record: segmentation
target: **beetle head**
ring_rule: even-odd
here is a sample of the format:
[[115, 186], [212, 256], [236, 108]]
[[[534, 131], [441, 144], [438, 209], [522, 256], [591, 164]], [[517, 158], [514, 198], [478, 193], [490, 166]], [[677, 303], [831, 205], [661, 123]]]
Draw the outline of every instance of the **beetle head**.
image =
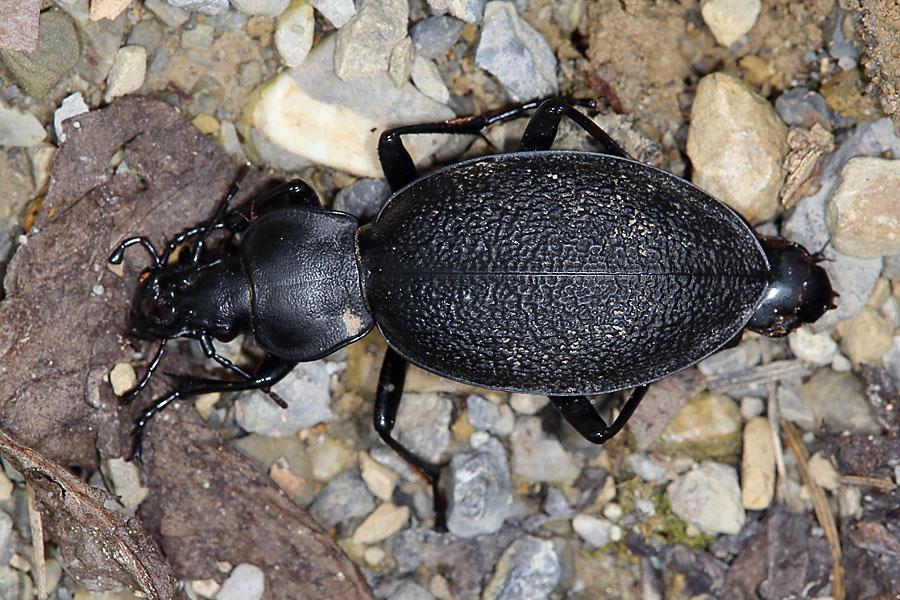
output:
[[178, 268], [164, 267], [147, 270], [142, 276], [131, 314], [131, 324], [133, 333], [138, 336], [148, 338], [169, 339], [183, 336], [185, 331], [191, 329], [187, 315], [180, 309], [178, 300], [187, 283]]
[[751, 330], [773, 337], [786, 335], [803, 324], [815, 322], [829, 309], [835, 308], [834, 300], [837, 295], [833, 290], [827, 272], [817, 264], [819, 259], [801, 246], [783, 239], [762, 237], [760, 241], [770, 263], [771, 279], [765, 295], [747, 326]]

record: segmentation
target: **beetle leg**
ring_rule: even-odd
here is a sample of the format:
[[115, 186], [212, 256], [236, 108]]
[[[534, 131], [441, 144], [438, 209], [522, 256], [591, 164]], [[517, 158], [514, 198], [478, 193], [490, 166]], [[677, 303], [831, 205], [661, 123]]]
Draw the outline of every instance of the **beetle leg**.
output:
[[610, 136], [591, 119], [576, 109], [566, 100], [559, 98], [552, 98], [545, 101], [538, 107], [527, 126], [521, 142], [521, 151], [528, 151], [549, 150], [556, 137], [561, 117], [565, 115], [581, 127], [599, 143], [604, 153], [625, 158], [631, 158]]
[[255, 389], [260, 389], [265, 391], [282, 379], [296, 366], [297, 362], [267, 354], [262, 364], [253, 375], [251, 379], [247, 379], [232, 381], [203, 378], [186, 378], [182, 380], [178, 388], [163, 397], [158, 399], [139, 416], [132, 431], [134, 437], [133, 458], [140, 458], [144, 431], [145, 427], [152, 418], [173, 402], [183, 397], [214, 392], [222, 392]]
[[[210, 358], [222, 366], [234, 372], [246, 380], [255, 381], [257, 377], [234, 364], [234, 363], [218, 353], [214, 347], [212, 339], [208, 334], [201, 334], [199, 338], [200, 343], [206, 357]], [[261, 388], [271, 399], [283, 409], [287, 409], [288, 405], [279, 395], [268, 388]]]
[[432, 487], [436, 524], [435, 529], [445, 529], [446, 513], [446, 500], [437, 487], [442, 466], [422, 459], [399, 443], [391, 434], [394, 426], [402, 395], [408, 363], [395, 351], [389, 347], [386, 353], [379, 377], [374, 410], [374, 426], [383, 441], [421, 474]]
[[[385, 130], [379, 138], [378, 153], [384, 174], [392, 190], [396, 191], [416, 179], [417, 173], [412, 159], [402, 143], [401, 136], [411, 134], [461, 134], [476, 135], [492, 124], [521, 117], [525, 112], [546, 103], [547, 99], [539, 99], [518, 104], [502, 109], [475, 116], [455, 119], [449, 121], [428, 123], [398, 127]], [[571, 102], [578, 105], [593, 106], [594, 100], [573, 100], [563, 102], [567, 105]]]
[[549, 396], [550, 400], [570, 425], [572, 425], [580, 435], [589, 441], [596, 444], [603, 444], [619, 432], [628, 420], [648, 390], [649, 386], [645, 385], [635, 388], [611, 425], [607, 425], [606, 421], [598, 414], [590, 401], [584, 396]]
[[159, 340], [159, 346], [153, 358], [149, 364], [146, 373], [138, 383], [135, 388], [123, 396], [121, 402], [124, 404], [128, 404], [134, 400], [141, 391], [145, 388], [158, 365], [163, 354], [167, 341], [166, 337]]

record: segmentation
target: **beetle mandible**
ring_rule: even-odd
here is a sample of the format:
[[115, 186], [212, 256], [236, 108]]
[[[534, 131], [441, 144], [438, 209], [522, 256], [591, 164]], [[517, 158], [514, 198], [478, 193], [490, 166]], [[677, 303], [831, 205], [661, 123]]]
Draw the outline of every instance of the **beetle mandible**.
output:
[[[395, 128], [381, 134], [377, 152], [393, 194], [375, 220], [362, 226], [351, 215], [322, 208], [315, 192], [301, 180], [286, 183], [261, 200], [286, 199], [290, 206], [266, 212], [251, 222], [229, 210], [236, 183], [210, 220], [177, 235], [160, 255], [150, 240], [139, 236], [122, 242], [109, 259], [120, 263], [126, 248], [139, 243], [155, 261], [143, 274], [131, 317], [134, 334], [161, 341], [144, 377], [124, 401], [130, 401], [145, 387], [169, 338], [197, 338], [207, 356], [238, 375], [234, 380], [188, 379], [149, 407], [136, 422], [136, 453], [147, 421], [174, 400], [191, 394], [272, 387], [300, 361], [316, 360], [361, 337], [377, 325], [388, 344], [375, 397], [374, 423], [380, 438], [429, 479], [440, 514], [437, 484], [441, 467], [416, 456], [391, 436], [409, 362], [448, 378], [483, 387], [548, 396], [565, 419], [585, 438], [600, 445], [621, 430], [653, 382], [690, 366], [738, 339], [745, 328], [777, 337], [817, 319], [835, 304], [829, 277], [804, 248], [786, 240], [759, 236], [733, 210], [692, 184], [672, 174], [631, 159], [601, 128], [566, 100], [553, 98], [475, 117]], [[420, 177], [400, 137], [411, 134], [477, 134], [490, 124], [517, 117], [534, 108], [517, 152], [465, 160]], [[213, 340], [226, 340], [251, 332], [266, 355], [256, 372], [245, 372], [216, 352]], [[571, 119], [598, 142], [602, 152], [550, 151], [562, 116]], [[634, 388], [617, 417], [608, 425], [586, 396]], [[237, 249], [213, 260], [204, 250], [208, 235], [219, 228], [241, 235]], [[169, 263], [178, 245], [193, 242], [189, 258]]]

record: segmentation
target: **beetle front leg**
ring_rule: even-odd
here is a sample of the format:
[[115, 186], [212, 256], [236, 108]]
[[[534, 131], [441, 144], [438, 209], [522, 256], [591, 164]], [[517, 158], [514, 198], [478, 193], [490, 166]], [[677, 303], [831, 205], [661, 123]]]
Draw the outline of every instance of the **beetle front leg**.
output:
[[152, 405], [145, 410], [136, 421], [132, 433], [134, 437], [133, 458], [140, 458], [144, 431], [145, 427], [152, 418], [173, 402], [183, 397], [208, 393], [259, 389], [266, 390], [280, 381], [295, 367], [298, 361], [288, 360], [269, 354], [250, 379], [245, 379], [233, 381], [204, 378], [184, 378], [178, 388], [167, 395], [154, 401]]
[[441, 466], [422, 459], [399, 443], [391, 434], [394, 426], [402, 395], [408, 363], [395, 351], [389, 347], [386, 352], [379, 378], [374, 409], [374, 426], [383, 441], [421, 474], [432, 487], [435, 515], [435, 529], [446, 530], [446, 500], [438, 488]]
[[629, 419], [649, 388], [648, 384], [635, 388], [611, 425], [607, 425], [606, 421], [601, 417], [586, 396], [549, 396], [550, 400], [566, 420], [582, 437], [595, 444], [603, 444], [618, 433]]

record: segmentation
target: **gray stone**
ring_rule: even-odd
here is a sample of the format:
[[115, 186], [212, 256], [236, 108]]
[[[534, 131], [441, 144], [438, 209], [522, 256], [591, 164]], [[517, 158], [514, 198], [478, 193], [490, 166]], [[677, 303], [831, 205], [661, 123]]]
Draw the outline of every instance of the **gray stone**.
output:
[[399, 442], [414, 453], [428, 461], [437, 463], [443, 460], [443, 454], [450, 449], [450, 424], [452, 413], [452, 402], [436, 393], [405, 393], [397, 415], [394, 435]]
[[46, 133], [40, 121], [32, 114], [17, 108], [5, 108], [0, 105], [0, 146], [11, 147], [29, 147], [36, 146], [46, 137]]
[[205, 23], [198, 23], [191, 29], [186, 29], [182, 30], [181, 39], [181, 47], [188, 49], [196, 49], [201, 50], [210, 48], [214, 42], [215, 36], [215, 29], [211, 24]]
[[330, 388], [331, 378], [327, 365], [321, 360], [298, 364], [286, 377], [271, 389], [289, 404], [287, 409], [282, 409], [262, 391], [256, 390], [239, 398], [235, 403], [235, 416], [237, 424], [247, 431], [274, 437], [292, 435], [298, 431], [333, 419], [334, 415], [330, 408]]
[[559, 583], [562, 575], [562, 569], [559, 556], [552, 541], [530, 536], [523, 536], [512, 543], [502, 554], [491, 579], [483, 591], [482, 600], [518, 600], [522, 599], [535, 600], [547, 598]]
[[342, 189], [336, 194], [333, 207], [334, 209], [352, 214], [362, 221], [370, 221], [376, 216], [391, 193], [390, 188], [386, 181], [382, 179], [361, 179]]
[[152, 12], [164, 23], [175, 30], [185, 23], [190, 18], [190, 12], [172, 5], [162, 0], [144, 0], [144, 6]]
[[231, 0], [232, 6], [241, 13], [249, 15], [268, 16], [276, 16], [281, 14], [290, 4], [290, 0]]
[[664, 481], [667, 477], [667, 472], [665, 467], [652, 460], [645, 455], [640, 453], [634, 453], [628, 455], [626, 459], [626, 467], [632, 472], [644, 481], [651, 482]]
[[356, 15], [337, 32], [334, 59], [334, 72], [340, 79], [350, 82], [387, 72], [391, 53], [395, 45], [407, 34], [408, 0], [386, 0], [382, 2], [374, 0], [364, 0]]
[[163, 42], [163, 29], [159, 21], [155, 19], [144, 19], [136, 24], [132, 29], [127, 39], [127, 45], [138, 45], [144, 47], [149, 55], [157, 50]]
[[759, 223], [774, 216], [779, 207], [779, 194], [786, 175], [783, 162], [788, 151], [787, 128], [767, 101], [753, 91], [738, 78], [721, 73], [714, 73], [703, 78], [699, 83], [692, 109], [686, 150], [694, 168], [692, 181], [733, 208], [751, 223]]
[[388, 70], [388, 74], [398, 88], [402, 87], [409, 79], [411, 74], [414, 55], [413, 43], [410, 37], [406, 36], [395, 45], [391, 52]]
[[32, 53], [7, 50], [0, 50], [0, 56], [12, 76], [27, 93], [36, 98], [44, 98], [56, 85], [76, 64], [80, 56], [80, 45], [78, 35], [72, 18], [58, 9], [51, 9], [41, 13], [39, 20], [39, 37], [36, 51]]
[[541, 481], [569, 485], [573, 484], [580, 472], [569, 453], [564, 449], [558, 440], [548, 437], [542, 427], [540, 418], [528, 417], [519, 420], [511, 436], [512, 460], [512, 472], [532, 481]]
[[221, 14], [227, 12], [229, 8], [229, 0], [167, 0], [170, 6], [192, 12], [198, 12], [210, 15]]
[[586, 514], [579, 514], [574, 517], [572, 521], [572, 527], [576, 534], [594, 547], [600, 548], [608, 544], [612, 539], [614, 530], [619, 527], [609, 520], [604, 518]]
[[413, 582], [406, 582], [390, 596], [388, 600], [434, 600], [434, 597], [424, 588]]
[[126, 461], [120, 458], [113, 458], [106, 461], [106, 471], [112, 483], [115, 493], [126, 510], [134, 511], [137, 507], [149, 493], [149, 489], [141, 485], [141, 480], [137, 465], [131, 461]]
[[737, 534], [745, 523], [746, 517], [741, 501], [741, 492], [738, 482], [737, 472], [730, 466], [711, 461], [706, 461], [672, 482], [667, 488], [673, 512], [682, 520], [693, 525], [704, 532], [712, 534]]
[[234, 567], [228, 577], [223, 583], [216, 596], [216, 600], [258, 600], [262, 597], [265, 590], [265, 576], [262, 570], [254, 564], [242, 563]]
[[510, 512], [513, 496], [513, 489], [503, 447], [497, 440], [492, 439], [480, 446], [475, 452], [454, 455], [450, 464], [451, 474], [449, 513], [447, 525], [450, 532], [460, 537], [467, 538], [499, 531]]
[[445, 104], [449, 101], [450, 93], [443, 80], [437, 66], [433, 60], [423, 58], [416, 56], [413, 62], [411, 73], [412, 80], [415, 86], [425, 95], [439, 103]]
[[513, 2], [493, 1], [486, 4], [481, 35], [476, 51], [476, 66], [489, 72], [498, 79], [513, 101], [523, 101], [553, 94], [559, 90], [556, 72], [556, 58], [546, 41], [534, 28], [518, 15]]
[[440, 14], [448, 12], [455, 17], [468, 23], [475, 24], [481, 23], [485, 12], [485, 6], [486, 0], [427, 0], [429, 5], [435, 13]]
[[335, 28], [339, 29], [345, 25], [356, 13], [356, 8], [353, 0], [310, 0], [310, 4], [332, 23]]
[[5, 512], [0, 509], [0, 564], [4, 565], [8, 564], [11, 557], [17, 550], [18, 536], [14, 529], [13, 519]]
[[410, 29], [409, 34], [412, 40], [416, 56], [428, 59], [432, 59], [446, 56], [458, 39], [465, 24], [461, 20], [448, 16], [438, 16], [423, 19], [414, 24]]
[[894, 336], [890, 350], [882, 357], [884, 367], [892, 378], [896, 385], [900, 386], [900, 336]]
[[775, 110], [786, 124], [791, 127], [801, 127], [807, 129], [811, 128], [814, 124], [819, 123], [831, 130], [834, 124], [833, 111], [828, 107], [824, 97], [818, 93], [805, 88], [798, 87], [786, 91], [777, 98], [775, 104]]
[[311, 516], [325, 529], [329, 529], [340, 523], [351, 519], [364, 517], [375, 509], [374, 497], [356, 471], [349, 470], [340, 474], [325, 485], [308, 509]]
[[825, 368], [818, 371], [804, 384], [801, 396], [802, 403], [813, 413], [813, 424], [817, 428], [823, 425], [837, 431], [846, 431], [857, 434], [878, 434], [882, 428], [875, 419], [870, 406], [865, 398], [863, 384], [854, 373], [837, 373], [830, 369]]

